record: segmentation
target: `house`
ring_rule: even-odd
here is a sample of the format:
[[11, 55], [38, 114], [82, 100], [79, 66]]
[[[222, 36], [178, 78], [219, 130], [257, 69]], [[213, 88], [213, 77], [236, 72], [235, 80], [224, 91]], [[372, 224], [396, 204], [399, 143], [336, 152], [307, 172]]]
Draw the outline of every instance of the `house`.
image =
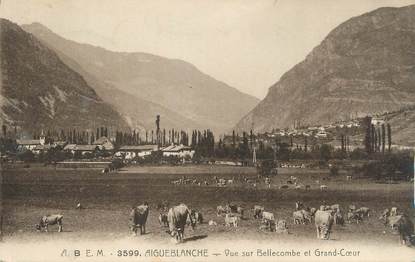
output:
[[157, 145], [127, 145], [119, 148], [115, 154], [115, 156], [119, 157], [123, 157], [126, 159], [132, 159], [136, 157], [140, 157], [143, 158], [146, 156], [151, 155], [152, 151], [157, 151], [158, 147]]
[[327, 133], [323, 131], [320, 131], [316, 133], [315, 136], [317, 138], [327, 138]]
[[381, 118], [377, 117], [373, 117], [371, 120], [371, 124], [377, 126], [375, 125], [380, 125], [385, 124], [385, 120]]
[[110, 151], [114, 150], [114, 145], [110, 140], [110, 139], [104, 136], [101, 137], [93, 142], [92, 144], [102, 146], [100, 147], [104, 149], [102, 150]]
[[35, 154], [40, 154], [42, 152], [46, 153], [48, 151], [55, 146], [51, 145], [48, 145], [48, 144], [46, 145], [36, 145], [36, 147], [34, 147], [31, 151]]
[[193, 158], [195, 152], [191, 147], [183, 145], [171, 145], [167, 147], [163, 149], [162, 148], [163, 155], [164, 157], [175, 156], [182, 158], [188, 157]]
[[103, 147], [99, 145], [81, 145], [71, 144], [67, 144], [64, 148], [63, 150], [66, 151], [73, 153], [71, 154], [79, 153], [82, 155], [84, 155], [88, 153], [94, 153], [97, 151], [103, 150]]
[[16, 141], [17, 145], [17, 149], [20, 151], [30, 150], [30, 151], [34, 150], [37, 146], [44, 145], [45, 145], [45, 136], [41, 135], [40, 139], [17, 139]]

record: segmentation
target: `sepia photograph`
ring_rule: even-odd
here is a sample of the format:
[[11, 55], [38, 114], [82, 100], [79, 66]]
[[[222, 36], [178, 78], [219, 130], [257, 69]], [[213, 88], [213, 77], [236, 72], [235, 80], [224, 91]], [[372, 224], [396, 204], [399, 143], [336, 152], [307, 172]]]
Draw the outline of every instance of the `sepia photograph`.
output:
[[312, 261], [415, 261], [415, 174], [415, 0], [26, 0], [0, 0], [0, 262], [41, 261]]

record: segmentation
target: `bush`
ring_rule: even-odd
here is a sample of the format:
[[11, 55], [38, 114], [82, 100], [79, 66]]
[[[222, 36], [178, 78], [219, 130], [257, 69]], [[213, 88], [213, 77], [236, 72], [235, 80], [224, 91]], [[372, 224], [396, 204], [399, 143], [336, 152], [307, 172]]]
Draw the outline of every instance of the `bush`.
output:
[[376, 178], [377, 179], [403, 179], [411, 175], [413, 171], [413, 160], [409, 152], [399, 152], [385, 155], [376, 160], [369, 161], [362, 166], [361, 171], [364, 175]]
[[330, 169], [330, 176], [337, 176], [339, 173], [339, 168], [335, 165], [333, 165]]

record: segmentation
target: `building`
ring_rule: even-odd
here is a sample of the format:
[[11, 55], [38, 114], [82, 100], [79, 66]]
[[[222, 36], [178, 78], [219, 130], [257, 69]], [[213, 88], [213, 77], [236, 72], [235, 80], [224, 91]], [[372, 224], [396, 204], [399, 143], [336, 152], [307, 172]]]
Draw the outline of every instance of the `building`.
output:
[[94, 145], [102, 146], [100, 147], [104, 149], [102, 150], [110, 151], [114, 150], [114, 145], [110, 140], [110, 139], [104, 136], [101, 137], [92, 143]]
[[146, 156], [151, 155], [152, 152], [157, 151], [158, 147], [157, 145], [127, 145], [119, 148], [115, 154], [115, 156], [119, 157], [123, 157], [125, 159], [132, 159], [136, 157], [140, 157], [143, 158]]
[[79, 153], [82, 155], [84, 155], [88, 153], [96, 153], [97, 151], [101, 151], [105, 149], [102, 146], [98, 145], [81, 145], [71, 144], [67, 144], [64, 148], [63, 150], [71, 153], [74, 154], [78, 152]]
[[[41, 146], [45, 145], [46, 137], [43, 135], [41, 135], [39, 139], [18, 139], [16, 140], [17, 146], [18, 151], [24, 151], [28, 150], [33, 151], [37, 146]], [[43, 134], [43, 132], [41, 133]]]
[[166, 157], [175, 156], [181, 158], [183, 158], [188, 157], [193, 158], [195, 152], [191, 147], [183, 145], [171, 145], [167, 147], [166, 146], [163, 150], [162, 148], [163, 156]]

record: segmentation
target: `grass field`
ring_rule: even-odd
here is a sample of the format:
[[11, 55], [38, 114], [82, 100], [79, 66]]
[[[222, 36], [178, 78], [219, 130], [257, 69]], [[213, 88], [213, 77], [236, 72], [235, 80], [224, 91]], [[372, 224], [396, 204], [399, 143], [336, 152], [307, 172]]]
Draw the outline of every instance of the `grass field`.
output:
[[[369, 207], [373, 212], [370, 218], [359, 225], [349, 224], [334, 227], [332, 237], [337, 241], [360, 241], [364, 239], [371, 242], [398, 245], [398, 236], [390, 232], [382, 233], [385, 229], [378, 217], [383, 209], [395, 206], [413, 216], [413, 185], [408, 182], [393, 184], [379, 184], [367, 179], [357, 178], [347, 182], [344, 174], [330, 180], [322, 179], [328, 177], [328, 170], [281, 169], [278, 176], [272, 180], [271, 189], [260, 183], [257, 187], [238, 182], [228, 187], [187, 185], [173, 186], [170, 181], [177, 179], [183, 175], [187, 178], [211, 181], [214, 175], [220, 178], [234, 178], [240, 175], [256, 177], [256, 170], [252, 168], [238, 167], [188, 166], [190, 167], [136, 167], [126, 168], [117, 173], [102, 174], [96, 169], [56, 169], [45, 167], [37, 167], [13, 169], [4, 172], [4, 232], [6, 241], [62, 239], [72, 240], [87, 239], [122, 239], [131, 234], [128, 227], [128, 216], [131, 206], [148, 200], [151, 209], [147, 225], [148, 234], [137, 238], [167, 243], [171, 240], [157, 221], [158, 212], [155, 207], [157, 203], [166, 200], [172, 205], [183, 202], [190, 207], [201, 211], [206, 221], [211, 220], [218, 222], [218, 226], [209, 226], [205, 223], [197, 227], [195, 231], [187, 230], [186, 236], [207, 243], [217, 240], [239, 239], [268, 241], [273, 240], [303, 242], [316, 241], [314, 225], [293, 225], [292, 216], [295, 201], [299, 200], [309, 207], [317, 207], [323, 203], [330, 204], [339, 203], [344, 209], [350, 204]], [[278, 219], [285, 219], [289, 222], [289, 235], [281, 235], [259, 230], [259, 221], [253, 219], [251, 209], [254, 204], [264, 205], [267, 211], [273, 212]], [[226, 204], [227, 200], [242, 205], [248, 210], [248, 219], [242, 220], [238, 228], [228, 228], [223, 225], [223, 217], [216, 217], [216, 206]], [[33, 227], [41, 216], [50, 213], [60, 213], [64, 215], [64, 233], [37, 233]], [[291, 175], [295, 175], [301, 184], [310, 184], [312, 190], [278, 189]], [[324, 192], [320, 191], [316, 179], [328, 186], [328, 190]], [[84, 210], [76, 210], [75, 206], [79, 201], [84, 206]]]

